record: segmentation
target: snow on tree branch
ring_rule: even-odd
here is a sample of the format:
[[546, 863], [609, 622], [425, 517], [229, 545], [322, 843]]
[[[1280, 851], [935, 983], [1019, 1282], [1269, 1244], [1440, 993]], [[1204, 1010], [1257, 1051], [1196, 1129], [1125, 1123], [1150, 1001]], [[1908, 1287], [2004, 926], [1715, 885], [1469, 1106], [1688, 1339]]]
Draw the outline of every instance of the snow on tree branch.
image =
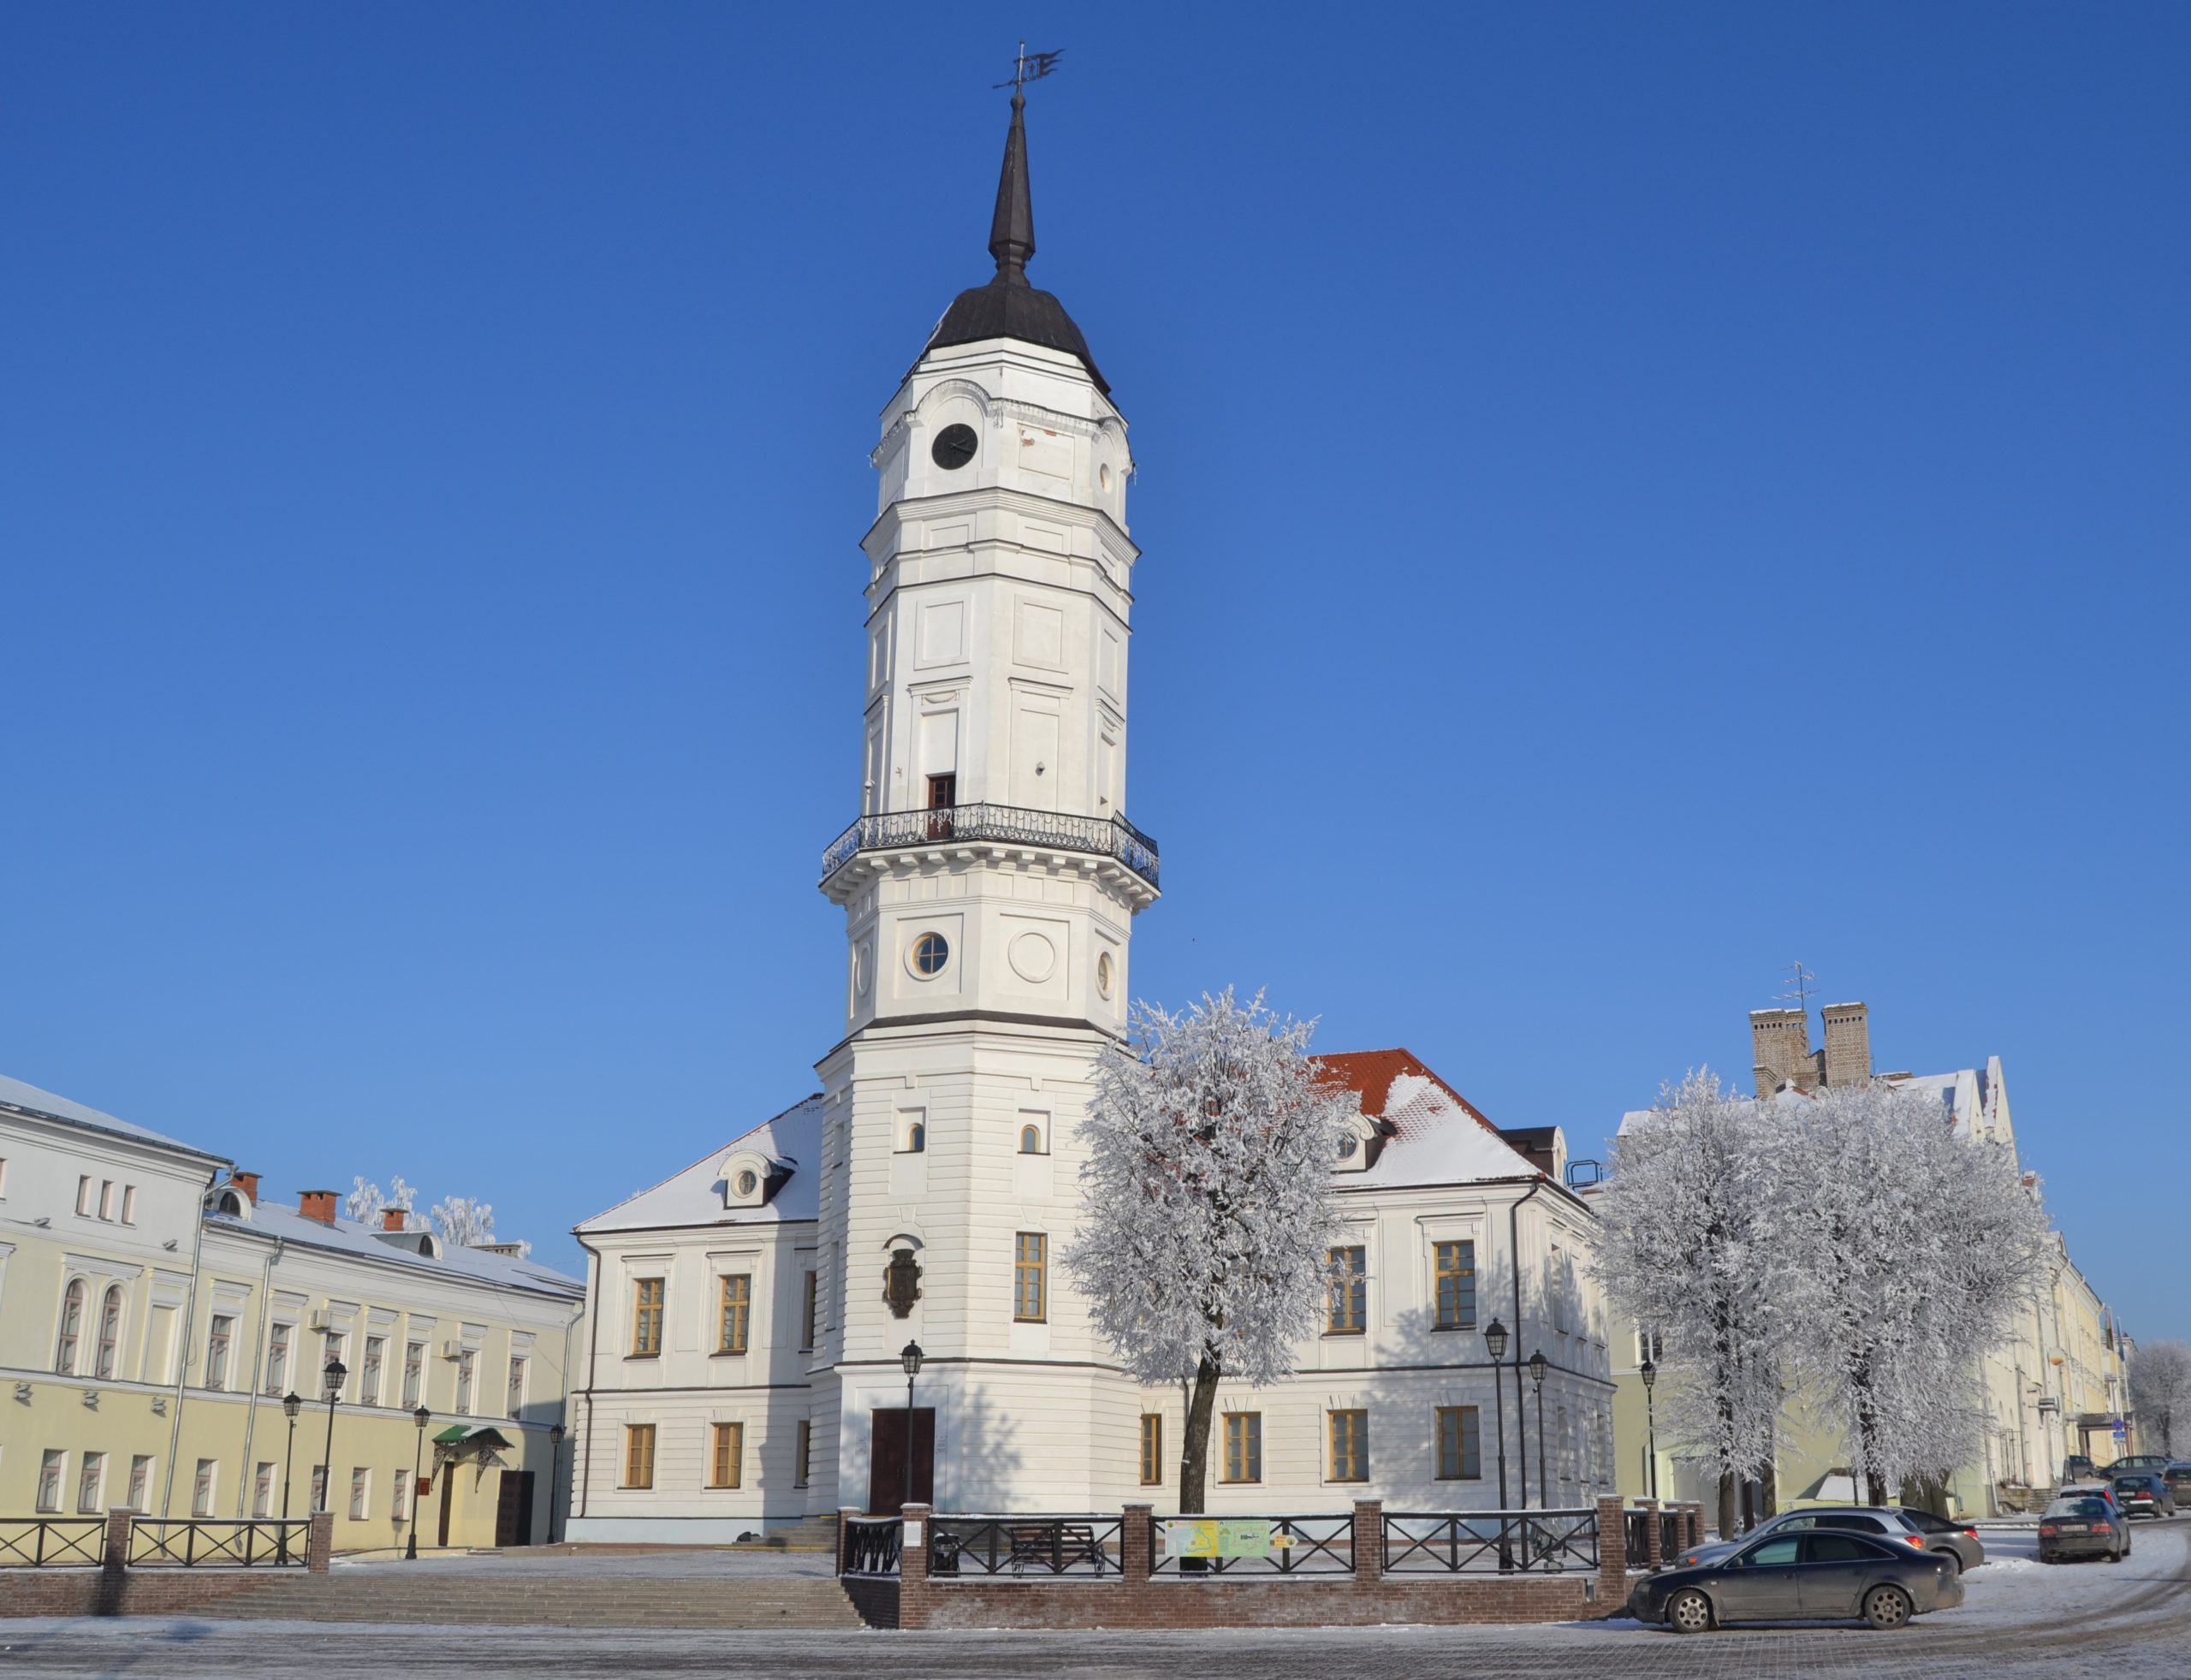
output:
[[1108, 1047], [1096, 1066], [1094, 1094], [1080, 1130], [1089, 1156], [1081, 1169], [1083, 1209], [1079, 1234], [1060, 1257], [1084, 1296], [1097, 1331], [1143, 1384], [1191, 1383], [1180, 1509], [1201, 1510], [1199, 1473], [1217, 1380], [1224, 1375], [1268, 1385], [1291, 1371], [1295, 1345], [1316, 1329], [1335, 1222], [1330, 1175], [1345, 1124], [1357, 1110], [1352, 1095], [1330, 1085], [1305, 1052], [1314, 1024], [1273, 1016], [1259, 995], [1243, 1006], [1230, 989], [1178, 1013], [1137, 1004], [1126, 1042]]
[[2164, 1340], [2136, 1345], [2128, 1369], [2130, 1399], [2141, 1433], [2141, 1448], [2179, 1456], [2191, 1450], [2191, 1348], [2180, 1341]]
[[454, 1246], [474, 1247], [494, 1242], [492, 1209], [490, 1204], [461, 1196], [449, 1196], [431, 1208], [429, 1216], [445, 1242]]

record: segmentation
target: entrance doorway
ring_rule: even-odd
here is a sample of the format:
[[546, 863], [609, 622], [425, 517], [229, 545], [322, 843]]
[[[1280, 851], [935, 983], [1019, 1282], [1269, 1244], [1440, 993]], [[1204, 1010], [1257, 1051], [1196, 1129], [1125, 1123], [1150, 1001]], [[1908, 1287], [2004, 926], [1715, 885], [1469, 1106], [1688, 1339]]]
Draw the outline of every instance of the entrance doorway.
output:
[[533, 1525], [534, 1472], [507, 1469], [502, 1470], [497, 1506], [496, 1544], [498, 1547], [526, 1546], [531, 1543]]
[[[932, 1502], [935, 1440], [935, 1409], [917, 1407], [911, 1413], [911, 1439], [908, 1442], [907, 1410], [903, 1408], [876, 1408], [870, 1412], [872, 1450], [867, 1510], [874, 1513], [896, 1513], [904, 1503]], [[906, 1480], [910, 1445], [911, 1493], [908, 1499]]]

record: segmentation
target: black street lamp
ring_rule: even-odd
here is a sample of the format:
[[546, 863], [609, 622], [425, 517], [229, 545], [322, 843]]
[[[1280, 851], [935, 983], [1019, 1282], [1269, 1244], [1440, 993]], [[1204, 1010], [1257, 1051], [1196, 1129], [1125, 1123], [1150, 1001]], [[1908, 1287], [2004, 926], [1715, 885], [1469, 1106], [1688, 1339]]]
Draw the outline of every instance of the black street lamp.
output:
[[560, 1486], [560, 1449], [566, 1433], [564, 1426], [558, 1422], [551, 1426], [549, 1433], [551, 1446], [551, 1475], [549, 1493], [549, 1505], [547, 1540], [551, 1545], [555, 1542], [555, 1523], [557, 1500]]
[[331, 1448], [335, 1409], [347, 1370], [338, 1357], [331, 1357], [323, 1373], [329, 1414], [325, 1458], [323, 1471], [320, 1510], [331, 1511], [333, 1463]]
[[923, 1351], [917, 1341], [909, 1341], [901, 1352], [901, 1361], [907, 1377], [907, 1399], [905, 1434], [905, 1478], [904, 1505], [913, 1503], [914, 1416], [913, 1408], [914, 1382], [924, 1360]]
[[1659, 1494], [1658, 1485], [1655, 1441], [1655, 1421], [1654, 1393], [1657, 1368], [1654, 1363], [1647, 1357], [1640, 1366], [1639, 1375], [1646, 1391], [1649, 1497], [1655, 1499]]
[[[1508, 1510], [1508, 1490], [1501, 1363], [1508, 1341], [1508, 1332], [1495, 1317], [1482, 1333], [1492, 1365], [1496, 1411], [1497, 1442], [1500, 1511]], [[1500, 1569], [1505, 1570], [1512, 1568], [1512, 1556], [1507, 1542], [1507, 1524], [1503, 1517], [1500, 1523]]]
[[1549, 1510], [1549, 1482], [1547, 1469], [1546, 1438], [1543, 1415], [1543, 1386], [1548, 1367], [1548, 1362], [1541, 1350], [1533, 1353], [1528, 1363], [1530, 1376], [1534, 1384], [1539, 1428], [1540, 1508]]
[[422, 1404], [413, 1414], [417, 1428], [417, 1438], [414, 1448], [414, 1470], [410, 1486], [408, 1535], [407, 1540], [406, 1561], [415, 1561], [417, 1558], [417, 1525], [419, 1474], [422, 1461], [424, 1434], [430, 1418], [429, 1409]]
[[[282, 1496], [282, 1518], [285, 1525], [289, 1518], [291, 1476], [294, 1457], [295, 1425], [304, 1404], [300, 1397], [292, 1391], [282, 1400], [282, 1409], [288, 1422], [288, 1445], [283, 1463]], [[279, 1545], [280, 1554], [286, 1562], [288, 1531], [286, 1526], [281, 1531]]]

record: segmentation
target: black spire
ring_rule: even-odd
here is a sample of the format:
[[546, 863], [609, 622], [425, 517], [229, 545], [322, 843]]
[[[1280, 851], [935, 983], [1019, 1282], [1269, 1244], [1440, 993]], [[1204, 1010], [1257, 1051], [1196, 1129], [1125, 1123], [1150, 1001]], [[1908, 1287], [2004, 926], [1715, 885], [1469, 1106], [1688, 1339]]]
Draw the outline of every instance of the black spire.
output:
[[997, 271], [987, 283], [960, 294], [929, 339], [927, 348], [1010, 337], [1072, 354], [1083, 363], [1098, 389], [1107, 395], [1109, 390], [1079, 330], [1054, 295], [1031, 286], [1024, 270], [1036, 249], [1024, 119], [1024, 98], [1016, 86], [989, 245]]
[[1012, 117], [1000, 178], [989, 249], [996, 262], [999, 278], [1006, 284], [1027, 285], [1024, 269], [1036, 251], [1024, 118], [1024, 95], [1015, 90], [1012, 101]]

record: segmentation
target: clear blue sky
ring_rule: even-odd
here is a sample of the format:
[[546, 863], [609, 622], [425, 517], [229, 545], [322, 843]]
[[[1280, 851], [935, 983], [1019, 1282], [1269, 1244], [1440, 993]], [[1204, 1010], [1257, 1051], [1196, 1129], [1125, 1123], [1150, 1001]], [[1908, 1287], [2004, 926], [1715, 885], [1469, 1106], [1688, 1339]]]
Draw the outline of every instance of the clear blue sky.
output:
[[862, 566], [876, 413], [955, 290], [981, 281], [1012, 44], [1067, 49], [1030, 110], [1042, 283], [1076, 313], [1135, 429], [1138, 591], [1129, 812], [1162, 840], [1167, 898], [1139, 923], [1136, 989], [1168, 1001], [1233, 982], [1322, 1020], [1322, 1048], [1412, 1047], [1504, 1125], [1563, 1124], [1581, 1154], [1693, 1063], [1746, 1074], [1746, 1021], [1792, 958], [1873, 1008], [1879, 1064], [1933, 1072], [2004, 1056], [2020, 1131], [2078, 1257], [2135, 1333], [2191, 1333], [2183, 1279], [2186, 706], [2181, 680], [2191, 461], [2191, 12], [2179, 6], [1489, 7], [1401, 13], [948, 8], [10, 6], [1, 19], [0, 614], [5, 620], [0, 1069], [234, 1155], [278, 1190], [392, 1175], [492, 1200], [502, 1230], [570, 1261], [567, 1226], [802, 1095], [834, 1035], [842, 928], [812, 877], [856, 800]]

